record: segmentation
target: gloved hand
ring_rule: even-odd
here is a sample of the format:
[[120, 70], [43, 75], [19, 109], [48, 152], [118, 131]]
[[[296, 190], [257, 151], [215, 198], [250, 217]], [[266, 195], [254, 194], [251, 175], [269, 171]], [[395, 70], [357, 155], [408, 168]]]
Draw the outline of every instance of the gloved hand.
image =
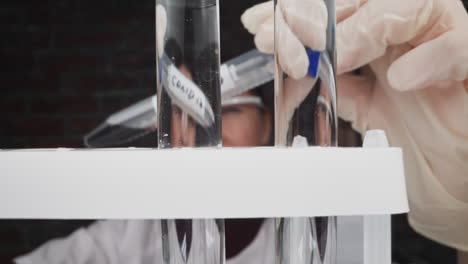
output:
[[[278, 31], [278, 44], [280, 53], [278, 55], [279, 62], [284, 71], [291, 77], [295, 79], [300, 79], [306, 76], [309, 62], [304, 45], [314, 50], [321, 51], [325, 50], [326, 40], [326, 33], [328, 17], [326, 5], [323, 0], [279, 0], [276, 10], [276, 14]], [[241, 17], [241, 21], [249, 32], [255, 35], [255, 44], [260, 51], [267, 53], [274, 53], [274, 28], [273, 1], [269, 1], [255, 6], [245, 11]]]
[[[403, 148], [410, 206], [409, 221], [415, 230], [432, 239], [460, 250], [468, 251], [468, 48], [468, 16], [460, 0], [376, 0], [367, 2], [362, 0], [339, 0], [337, 35], [338, 85], [338, 112], [341, 117], [352, 122], [354, 128], [361, 133], [371, 129], [385, 129], [391, 145]], [[361, 67], [361, 74], [357, 75], [350, 72]]]
[[158, 58], [162, 56], [164, 51], [164, 38], [166, 33], [167, 27], [167, 13], [165, 9], [161, 4], [157, 4], [156, 7], [155, 11], [156, 37], [156, 44], [157, 54]]
[[[468, 133], [468, 36], [466, 32], [468, 17], [460, 0], [414, 0], [410, 1], [366, 0], [336, 0], [337, 21], [338, 99], [338, 114], [343, 118], [352, 122], [354, 128], [361, 133], [371, 129], [385, 129], [391, 145], [403, 147], [411, 212], [409, 216], [410, 223], [415, 230], [437, 241], [468, 252]], [[273, 40], [267, 40], [267, 33], [273, 37], [273, 30], [266, 19], [266, 3], [263, 10], [257, 7], [257, 20], [266, 22], [256, 24], [254, 19], [241, 19], [249, 30], [256, 34], [255, 42], [260, 50], [271, 51], [267, 43], [273, 44]], [[303, 71], [295, 67], [285, 67], [284, 64], [299, 65], [304, 54], [293, 60], [280, 62], [285, 69], [298, 72], [289, 76], [302, 76]], [[298, 94], [309, 85], [288, 87]], [[360, 68], [361, 74], [357, 75], [350, 72]], [[294, 108], [298, 100], [290, 100]]]
[[[281, 68], [290, 76], [283, 82], [282, 95], [280, 101], [282, 112], [276, 117], [277, 123], [276, 137], [281, 138], [286, 138], [289, 121], [292, 117], [296, 108], [298, 107], [314, 86], [316, 79], [307, 74], [309, 66], [309, 59], [306, 52], [306, 47], [310, 48], [316, 51], [324, 51], [326, 44], [326, 34], [328, 18], [327, 8], [323, 0], [279, 0], [276, 10], [277, 41], [278, 59]], [[274, 53], [274, 4], [272, 0], [255, 6], [245, 11], [241, 17], [241, 21], [249, 32], [255, 35], [255, 44], [260, 51], [266, 53]]]

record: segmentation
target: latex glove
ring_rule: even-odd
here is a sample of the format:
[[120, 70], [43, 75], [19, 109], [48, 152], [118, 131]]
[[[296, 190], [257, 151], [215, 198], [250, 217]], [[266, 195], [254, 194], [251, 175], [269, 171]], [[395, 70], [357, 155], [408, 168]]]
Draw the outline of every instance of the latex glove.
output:
[[165, 9], [161, 4], [157, 4], [156, 7], [155, 14], [156, 34], [156, 42], [157, 56], [160, 57], [163, 55], [164, 49], [164, 39], [167, 28], [167, 13]]
[[[391, 145], [403, 148], [410, 207], [409, 220], [412, 227], [422, 234], [441, 243], [468, 252], [468, 48], [468, 16], [460, 0], [376, 0], [370, 1], [338, 0], [337, 50], [338, 68], [338, 112], [341, 117], [352, 122], [354, 128], [361, 133], [371, 129], [385, 129]], [[349, 72], [361, 67], [362, 74], [356, 75]]]
[[[278, 57], [280, 65], [289, 76], [295, 79], [300, 79], [306, 76], [309, 63], [307, 54], [304, 45], [314, 50], [321, 51], [325, 49], [326, 41], [327, 17], [327, 9], [323, 0], [279, 0], [276, 10], [278, 33], [278, 47], [279, 52]], [[241, 18], [242, 23], [249, 32], [255, 35], [254, 41], [257, 47], [261, 52], [270, 53], [274, 53], [274, 28], [273, 1], [269, 1], [255, 6], [245, 11]]]
[[[284, 82], [280, 98], [280, 108], [282, 110], [276, 118], [277, 126], [276, 137], [285, 139], [289, 122], [292, 117], [296, 108], [301, 104], [304, 99], [314, 86], [316, 79], [307, 75], [309, 66], [309, 59], [306, 52], [305, 46], [317, 51], [324, 51], [326, 44], [326, 34], [328, 18], [327, 9], [323, 0], [279, 0], [276, 10], [276, 16], [278, 55], [278, 61], [281, 67], [290, 76]], [[254, 41], [257, 47], [261, 52], [268, 53], [274, 53], [274, 5], [272, 0], [252, 7], [245, 11], [241, 18], [242, 23], [249, 32], [255, 35]]]

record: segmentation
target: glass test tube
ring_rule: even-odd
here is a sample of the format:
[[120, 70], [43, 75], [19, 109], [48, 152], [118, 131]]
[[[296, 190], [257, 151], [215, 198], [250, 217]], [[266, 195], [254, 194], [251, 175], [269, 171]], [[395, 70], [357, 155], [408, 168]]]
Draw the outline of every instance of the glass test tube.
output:
[[158, 80], [157, 84], [158, 100], [158, 108], [160, 112], [158, 119], [158, 144], [161, 148], [182, 147], [208, 147], [221, 145], [221, 126], [220, 61], [218, 7], [216, 0], [156, 0], [156, 3], [166, 9], [167, 25], [163, 42], [156, 45], [163, 45], [163, 54], [157, 59]]
[[[156, 25], [158, 124], [158, 148], [195, 147], [216, 147], [221, 146], [221, 106], [220, 83], [219, 17], [217, 0], [156, 0]], [[224, 264], [225, 260], [224, 229], [224, 221], [216, 219], [173, 219], [161, 221], [163, 256], [165, 264], [197, 263], [212, 264]]]
[[[275, 0], [275, 141], [275, 145], [291, 147], [310, 146], [337, 146], [337, 126], [335, 76], [335, 45], [334, 41], [335, 15], [335, 0], [329, 0], [291, 1]], [[293, 218], [280, 218], [276, 220], [277, 258], [277, 264], [336, 264], [336, 217], [329, 217]], [[279, 54], [288, 50], [289, 43], [285, 40], [280, 23], [287, 24], [293, 33], [300, 41], [314, 36], [325, 38], [326, 42], [323, 50], [315, 50], [304, 43], [304, 50], [309, 59], [308, 74], [304, 77], [288, 76], [287, 71], [292, 69], [285, 69], [283, 63], [286, 54]], [[317, 32], [316, 28], [302, 31], [293, 25], [294, 21], [292, 15], [296, 12], [300, 15], [299, 9], [308, 7], [300, 6], [305, 3], [316, 8], [307, 18], [326, 25], [326, 32]], [[310, 186], [312, 192], [314, 186]]]

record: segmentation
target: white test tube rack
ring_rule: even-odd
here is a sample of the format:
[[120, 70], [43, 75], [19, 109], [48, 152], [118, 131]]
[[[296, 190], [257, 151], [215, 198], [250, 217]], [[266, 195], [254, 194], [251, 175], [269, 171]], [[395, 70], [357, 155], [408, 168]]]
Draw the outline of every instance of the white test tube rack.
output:
[[[143, 149], [102, 149], [6, 150], [0, 151], [0, 219], [152, 219], [193, 218], [241, 218], [264, 217], [338, 216], [338, 263], [391, 264], [390, 215], [408, 212], [408, 206], [401, 149], [376, 144], [369, 148], [277, 148], [271, 147], [230, 149], [183, 149], [165, 150]], [[386, 142], [385, 134], [380, 133], [377, 138], [383, 139], [374, 142]]]

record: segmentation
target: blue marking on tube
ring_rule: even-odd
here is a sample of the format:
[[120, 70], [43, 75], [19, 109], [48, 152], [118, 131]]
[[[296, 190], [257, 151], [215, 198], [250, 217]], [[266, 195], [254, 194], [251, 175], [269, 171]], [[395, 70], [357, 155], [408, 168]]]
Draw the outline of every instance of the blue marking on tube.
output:
[[307, 54], [309, 59], [309, 63], [308, 74], [314, 78], [318, 77], [317, 76], [319, 64], [320, 55], [321, 53], [320, 51], [316, 51], [311, 49], [307, 49]]

